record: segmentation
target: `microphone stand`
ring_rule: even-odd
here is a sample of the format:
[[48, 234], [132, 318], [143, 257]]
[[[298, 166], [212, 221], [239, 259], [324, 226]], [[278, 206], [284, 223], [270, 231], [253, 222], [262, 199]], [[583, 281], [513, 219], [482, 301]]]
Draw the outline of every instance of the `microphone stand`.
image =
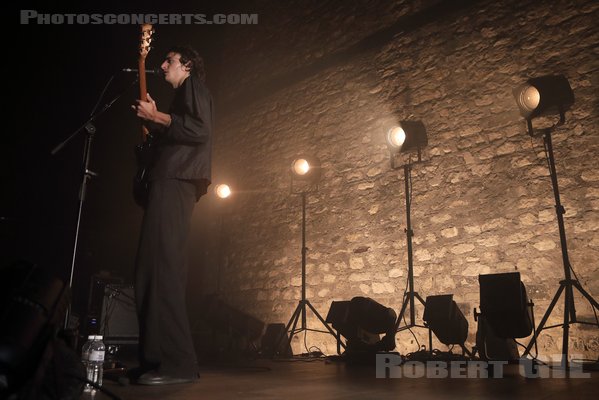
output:
[[[132, 87], [137, 84], [139, 78], [136, 78], [129, 87], [120, 93], [102, 107], [101, 109], [94, 113], [99, 103], [96, 104], [89, 119], [85, 122], [74, 132], [62, 142], [55, 147], [51, 152], [54, 157], [62, 148], [79, 134], [85, 131], [87, 135], [83, 151], [83, 156], [82, 181], [79, 193], [79, 202], [72, 257], [69, 281], [69, 290], [72, 290], [76, 259], [79, 237], [83, 207], [87, 190], [87, 184], [92, 177], [98, 176], [98, 174], [89, 169], [90, 163], [90, 157], [92, 146], [94, 136], [96, 132], [96, 128], [94, 124], [95, 120], [105, 112]], [[71, 303], [70, 301], [65, 315], [64, 329], [68, 329], [68, 323], [71, 312]], [[114, 77], [114, 76], [112, 76], [102, 92], [101, 97]]]

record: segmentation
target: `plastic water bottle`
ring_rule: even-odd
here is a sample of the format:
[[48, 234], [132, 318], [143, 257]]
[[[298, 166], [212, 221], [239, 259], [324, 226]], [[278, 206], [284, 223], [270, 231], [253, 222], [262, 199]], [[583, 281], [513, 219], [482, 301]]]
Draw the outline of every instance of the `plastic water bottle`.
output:
[[[85, 368], [87, 374], [89, 362], [89, 357], [91, 345], [95, 337], [95, 335], [89, 335], [87, 340], [82, 347], [81, 357], [81, 361]], [[86, 385], [86, 389], [87, 387], [89, 385]]]
[[[87, 369], [87, 379], [92, 382], [100, 386], [102, 385], [103, 375], [103, 366], [105, 355], [105, 346], [102, 340], [104, 336], [96, 335], [90, 345], [88, 362]], [[90, 389], [94, 388], [88, 384], [86, 388]]]

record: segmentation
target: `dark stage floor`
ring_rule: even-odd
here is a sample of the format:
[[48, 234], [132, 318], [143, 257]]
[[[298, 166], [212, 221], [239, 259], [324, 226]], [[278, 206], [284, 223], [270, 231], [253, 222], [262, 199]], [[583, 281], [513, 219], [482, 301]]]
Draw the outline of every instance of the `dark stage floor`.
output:
[[[372, 365], [353, 365], [347, 362], [316, 359], [312, 361], [300, 359], [291, 361], [260, 360], [226, 365], [206, 365], [201, 368], [201, 378], [198, 383], [155, 387], [132, 385], [124, 386], [108, 379], [104, 386], [122, 399], [169, 399], [176, 400], [209, 399], [302, 399], [310, 400], [331, 399], [414, 399], [422, 400], [435, 399], [538, 399], [551, 400], [574, 399], [596, 399], [599, 388], [599, 372], [584, 373], [578, 369], [571, 378], [557, 377], [560, 371], [548, 369], [541, 373], [551, 373], [553, 377], [530, 379], [522, 376], [518, 365], [506, 365], [501, 378], [467, 378], [468, 372], [476, 376], [480, 370], [457, 364], [454, 374], [463, 378], [439, 378], [413, 377], [428, 373], [420, 364], [409, 371], [403, 367], [399, 370], [393, 369], [392, 373], [403, 377], [387, 378], [376, 378], [376, 368]], [[101, 393], [83, 393], [82, 399], [104, 400], [111, 397]], [[437, 375], [446, 373], [441, 369], [436, 370]]]

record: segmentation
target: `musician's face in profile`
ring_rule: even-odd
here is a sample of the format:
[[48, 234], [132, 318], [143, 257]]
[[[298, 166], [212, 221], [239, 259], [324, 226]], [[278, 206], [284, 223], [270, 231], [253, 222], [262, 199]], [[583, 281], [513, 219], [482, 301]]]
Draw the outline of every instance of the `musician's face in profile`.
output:
[[180, 63], [180, 57], [181, 57], [179, 53], [169, 52], [161, 66], [162, 71], [164, 72], [165, 80], [171, 84], [175, 88], [179, 87], [188, 76], [189, 76], [190, 72], [189, 67], [188, 67]]

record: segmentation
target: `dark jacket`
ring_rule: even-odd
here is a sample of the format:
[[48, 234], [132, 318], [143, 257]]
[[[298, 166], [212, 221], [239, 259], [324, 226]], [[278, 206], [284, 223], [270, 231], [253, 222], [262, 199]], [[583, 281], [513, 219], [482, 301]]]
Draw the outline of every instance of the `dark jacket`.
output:
[[185, 80], [181, 86], [176, 89], [174, 98], [169, 110], [172, 120], [170, 126], [158, 131], [154, 140], [154, 157], [149, 177], [150, 181], [165, 178], [174, 178], [194, 181], [198, 185], [199, 195], [204, 194], [211, 179], [211, 157], [213, 118], [213, 103], [211, 95], [205, 84], [192, 75]]

